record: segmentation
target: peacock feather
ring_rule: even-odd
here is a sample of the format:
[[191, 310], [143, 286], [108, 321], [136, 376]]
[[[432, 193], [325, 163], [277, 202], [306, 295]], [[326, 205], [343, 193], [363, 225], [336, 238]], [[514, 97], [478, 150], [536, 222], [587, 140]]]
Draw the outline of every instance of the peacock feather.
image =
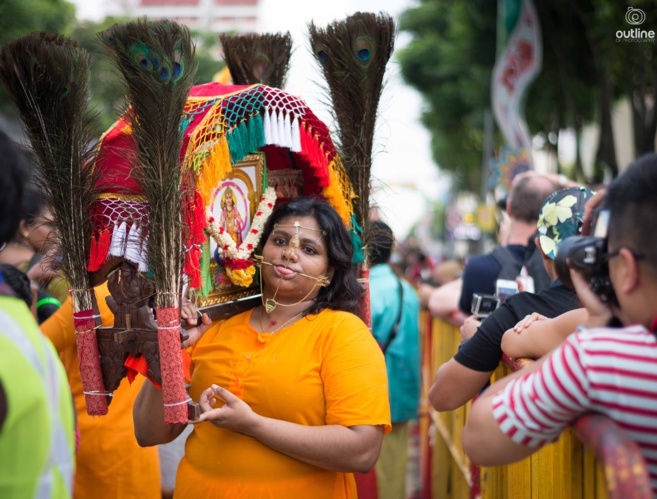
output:
[[370, 176], [374, 135], [378, 106], [382, 89], [386, 65], [393, 51], [395, 34], [394, 20], [386, 14], [362, 13], [358, 12], [341, 21], [336, 21], [322, 29], [310, 22], [309, 33], [312, 49], [325, 78], [335, 120], [338, 126], [337, 141], [344, 165], [358, 198], [355, 207], [357, 222], [363, 228], [367, 227], [369, 208]]
[[143, 20], [114, 25], [99, 35], [125, 82], [127, 98], [130, 106], [128, 113], [136, 146], [136, 152], [133, 162], [133, 172], [150, 206], [148, 248], [148, 256], [157, 291], [156, 306], [161, 308], [178, 306], [177, 294], [180, 290], [184, 249], [185, 228], [181, 222], [181, 210], [186, 202], [186, 163], [179, 158], [182, 145], [181, 125], [184, 106], [195, 76], [194, 48], [187, 28], [169, 20], [151, 21]]
[[94, 198], [95, 164], [93, 139], [99, 135], [93, 119], [88, 115], [90, 54], [76, 43], [58, 34], [35, 32], [13, 40], [5, 44], [0, 53], [0, 79], [17, 108], [33, 152], [36, 179], [52, 212], [62, 254], [61, 269], [72, 288], [81, 292], [74, 294], [74, 310], [92, 310], [94, 294], [85, 292], [91, 287], [87, 267], [92, 228], [88, 209]]
[[245, 34], [233, 35], [223, 34], [218, 36], [223, 48], [224, 57], [234, 83], [242, 85], [249, 85], [259, 83], [278, 88], [283, 88], [288, 73], [292, 46], [291, 34], [288, 32], [284, 34], [279, 33], [273, 34]]

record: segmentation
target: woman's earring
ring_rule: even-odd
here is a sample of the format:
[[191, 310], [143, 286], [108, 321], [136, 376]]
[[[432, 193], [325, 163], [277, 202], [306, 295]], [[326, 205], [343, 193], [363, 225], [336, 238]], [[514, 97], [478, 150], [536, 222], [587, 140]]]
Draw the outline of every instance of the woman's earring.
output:
[[320, 276], [316, 278], [317, 285], [323, 287], [330, 285], [330, 281], [328, 277], [323, 275], [320, 275]]

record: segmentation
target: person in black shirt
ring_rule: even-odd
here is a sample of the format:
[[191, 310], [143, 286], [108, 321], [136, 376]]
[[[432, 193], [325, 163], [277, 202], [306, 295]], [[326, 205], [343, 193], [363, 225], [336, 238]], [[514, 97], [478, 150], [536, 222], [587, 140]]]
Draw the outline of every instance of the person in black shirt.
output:
[[549, 318], [554, 317], [580, 306], [574, 291], [567, 288], [557, 279], [554, 261], [559, 243], [565, 238], [571, 235], [577, 235], [581, 230], [584, 205], [593, 194], [583, 187], [573, 187], [558, 191], [547, 198], [543, 204], [538, 222], [539, 235], [536, 239], [536, 243], [543, 255], [543, 261], [547, 272], [553, 281], [550, 287], [537, 294], [523, 292], [508, 298], [506, 302], [486, 318], [472, 338], [463, 344], [456, 356], [441, 366], [438, 371], [429, 392], [429, 398], [433, 407], [440, 411], [453, 410], [463, 405], [484, 387], [498, 364], [502, 355], [501, 340], [504, 332], [513, 327], [528, 314], [536, 312]]
[[[524, 263], [529, 261], [533, 249], [528, 242], [535, 236], [540, 209], [546, 198], [556, 190], [556, 185], [545, 176], [532, 172], [522, 173], [514, 183], [513, 189], [506, 203], [506, 211], [509, 216], [510, 222], [508, 240], [503, 243], [503, 247], [517, 264], [519, 269]], [[466, 314], [471, 314], [472, 297], [473, 293], [486, 294], [494, 294], [496, 281], [499, 277], [503, 268], [492, 252], [482, 255], [474, 256], [469, 259], [462, 276], [463, 284], [459, 304], [460, 310]], [[550, 279], [538, 265], [532, 275], [536, 292], [546, 289], [549, 285]]]

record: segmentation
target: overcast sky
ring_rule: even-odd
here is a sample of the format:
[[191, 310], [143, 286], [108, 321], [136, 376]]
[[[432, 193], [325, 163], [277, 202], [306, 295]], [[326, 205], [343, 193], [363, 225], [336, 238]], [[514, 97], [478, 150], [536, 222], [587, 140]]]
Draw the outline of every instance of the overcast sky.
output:
[[[384, 219], [393, 229], [399, 239], [404, 238], [411, 226], [425, 214], [430, 202], [444, 195], [447, 185], [431, 158], [429, 135], [419, 121], [423, 103], [418, 93], [404, 84], [394, 53], [387, 71], [387, 84], [381, 99], [377, 126], [372, 174], [375, 189], [374, 200], [380, 206]], [[263, 32], [290, 31], [293, 37], [295, 49], [293, 55], [286, 90], [303, 98], [319, 117], [329, 123], [329, 114], [322, 102], [322, 94], [319, 89], [320, 73], [310, 53], [307, 40], [307, 25], [311, 20], [320, 26], [358, 11], [385, 11], [394, 17], [417, 2], [410, 0], [351, 0], [305, 1], [301, 9], [299, 0], [260, 0], [258, 31]], [[77, 6], [79, 17], [97, 20], [104, 18], [106, 1], [101, 0], [71, 0]], [[408, 38], [398, 34], [396, 48], [403, 46]]]

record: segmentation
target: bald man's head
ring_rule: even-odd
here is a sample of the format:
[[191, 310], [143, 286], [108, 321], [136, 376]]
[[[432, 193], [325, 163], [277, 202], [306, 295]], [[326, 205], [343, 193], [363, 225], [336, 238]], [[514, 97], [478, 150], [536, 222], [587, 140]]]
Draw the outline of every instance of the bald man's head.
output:
[[515, 219], [528, 223], [536, 223], [538, 219], [542, 204], [548, 196], [557, 190], [557, 186], [545, 176], [537, 174], [527, 175], [520, 179], [514, 184], [510, 200], [510, 216]]

